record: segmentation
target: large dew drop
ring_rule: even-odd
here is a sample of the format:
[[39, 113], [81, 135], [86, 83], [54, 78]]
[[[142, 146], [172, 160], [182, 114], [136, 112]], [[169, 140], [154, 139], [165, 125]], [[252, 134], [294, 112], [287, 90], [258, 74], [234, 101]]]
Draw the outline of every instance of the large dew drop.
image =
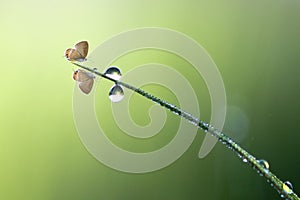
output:
[[121, 86], [117, 85], [115, 85], [110, 89], [109, 96], [109, 97], [112, 102], [118, 102], [122, 100], [124, 96], [124, 92]]
[[289, 181], [285, 181], [282, 187], [285, 193], [289, 194], [292, 193], [293, 187], [292, 185]]
[[258, 162], [263, 168], [268, 169], [270, 168], [268, 167], [270, 167], [268, 162], [265, 160], [262, 159], [258, 160]]
[[122, 75], [120, 69], [114, 66], [109, 67], [105, 72], [104, 75], [106, 75], [106, 76], [111, 78], [115, 80], [120, 80], [120, 79]]

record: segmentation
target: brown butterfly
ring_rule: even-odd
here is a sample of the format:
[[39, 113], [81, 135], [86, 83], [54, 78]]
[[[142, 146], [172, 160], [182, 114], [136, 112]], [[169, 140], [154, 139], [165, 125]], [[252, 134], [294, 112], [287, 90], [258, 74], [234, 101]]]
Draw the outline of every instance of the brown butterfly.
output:
[[81, 91], [86, 94], [89, 94], [92, 89], [94, 82], [95, 76], [93, 74], [80, 69], [74, 71], [73, 75], [73, 79], [78, 82], [78, 85]]
[[70, 61], [77, 61], [82, 62], [86, 60], [86, 57], [88, 53], [88, 42], [86, 41], [81, 41], [75, 45], [75, 48], [68, 48], [65, 52], [65, 57]]

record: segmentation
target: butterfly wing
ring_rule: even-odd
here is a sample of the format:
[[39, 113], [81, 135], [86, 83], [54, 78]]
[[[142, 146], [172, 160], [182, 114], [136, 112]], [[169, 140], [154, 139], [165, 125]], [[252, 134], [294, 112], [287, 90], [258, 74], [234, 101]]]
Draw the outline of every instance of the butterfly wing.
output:
[[87, 41], [82, 41], [78, 43], [75, 45], [76, 52], [77, 51], [81, 56], [81, 58], [85, 59], [88, 53], [88, 48], [89, 46]]
[[67, 59], [70, 61], [77, 61], [84, 60], [84, 59], [79, 52], [75, 49], [72, 49], [68, 51], [68, 55]]
[[79, 87], [82, 92], [86, 94], [89, 94], [91, 91], [94, 83], [94, 79], [92, 78], [90, 79], [89, 79], [83, 82], [79, 82]]
[[88, 80], [89, 79], [94, 79], [95, 77], [92, 73], [91, 73], [80, 69], [76, 70], [73, 74], [74, 81], [75, 80], [79, 82], [83, 82]]
[[92, 73], [79, 69], [75, 71], [74, 71], [73, 75], [73, 79], [77, 81], [79, 86], [80, 90], [86, 94], [89, 94], [92, 89], [94, 83], [94, 79], [95, 77]]

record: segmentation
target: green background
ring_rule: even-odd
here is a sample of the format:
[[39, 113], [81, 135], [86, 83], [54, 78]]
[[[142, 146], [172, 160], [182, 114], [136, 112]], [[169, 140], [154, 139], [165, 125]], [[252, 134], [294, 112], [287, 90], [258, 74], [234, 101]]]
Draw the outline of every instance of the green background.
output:
[[[197, 154], [204, 137], [203, 131], [199, 131], [196, 139], [186, 153], [173, 164], [161, 170], [145, 174], [127, 174], [106, 167], [91, 156], [80, 141], [74, 124], [72, 110], [72, 96], [75, 83], [71, 78], [73, 66], [65, 61], [63, 54], [64, 50], [79, 41], [85, 39], [89, 41], [91, 50], [111, 36], [130, 29], [149, 26], [170, 28], [188, 35], [205, 47], [217, 65], [224, 81], [229, 108], [239, 108], [228, 110], [224, 132], [237, 132], [232, 137], [237, 138], [241, 145], [258, 157], [262, 157], [269, 161], [272, 170], [281, 178], [292, 182], [296, 192], [300, 192], [300, 158], [298, 153], [299, 133], [300, 93], [299, 89], [300, 79], [300, 1], [296, 0], [210, 1], [80, 1], [9, 1], [0, 0], [1, 48], [0, 111], [0, 199], [8, 200], [13, 199], [120, 199], [281, 199], [267, 182], [239, 160], [235, 155], [221, 144], [217, 144], [212, 152], [202, 160], [198, 159]], [[164, 63], [182, 72], [190, 81], [198, 95], [202, 118], [207, 121], [210, 116], [210, 103], [206, 88], [201, 77], [194, 77], [192, 67], [176, 56], [156, 51], [147, 50], [123, 56], [115, 62], [126, 72], [134, 65], [152, 62]], [[106, 120], [109, 137], [121, 146], [130, 150], [141, 151], [157, 149], [171, 139], [170, 134], [177, 128], [178, 119], [168, 114], [169, 118], [165, 127], [156, 139], [130, 149], [131, 140], [120, 140], [115, 134], [122, 135], [122, 131], [117, 131], [109, 116]], [[152, 104], [141, 98], [133, 97], [130, 109], [136, 122], [142, 125], [149, 122], [147, 108]], [[110, 83], [102, 80], [104, 86], [97, 89], [98, 99], [97, 111], [100, 116], [103, 107], [103, 113], [109, 115], [107, 92]], [[143, 88], [176, 104], [175, 95], [165, 88], [153, 85]]]

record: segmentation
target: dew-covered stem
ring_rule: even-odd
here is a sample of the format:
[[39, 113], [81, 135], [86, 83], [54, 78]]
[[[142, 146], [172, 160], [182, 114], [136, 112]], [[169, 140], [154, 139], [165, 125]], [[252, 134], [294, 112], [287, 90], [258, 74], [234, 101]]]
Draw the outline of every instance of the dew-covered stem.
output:
[[242, 161], [246, 163], [254, 169], [259, 174], [265, 178], [271, 185], [271, 186], [277, 190], [282, 198], [293, 200], [299, 200], [299, 198], [288, 183], [282, 181], [273, 174], [269, 169], [268, 163], [266, 161], [257, 159], [252, 155], [235, 142], [234, 140], [227, 136], [222, 132], [216, 129], [211, 125], [204, 122], [174, 105], [167, 102], [140, 89], [123, 82], [116, 80], [105, 75], [95, 70], [78, 63], [73, 62], [73, 64], [88, 71], [124, 87], [131, 90], [164, 107], [174, 113], [184, 118], [194, 125], [215, 137], [228, 148], [235, 152]]

